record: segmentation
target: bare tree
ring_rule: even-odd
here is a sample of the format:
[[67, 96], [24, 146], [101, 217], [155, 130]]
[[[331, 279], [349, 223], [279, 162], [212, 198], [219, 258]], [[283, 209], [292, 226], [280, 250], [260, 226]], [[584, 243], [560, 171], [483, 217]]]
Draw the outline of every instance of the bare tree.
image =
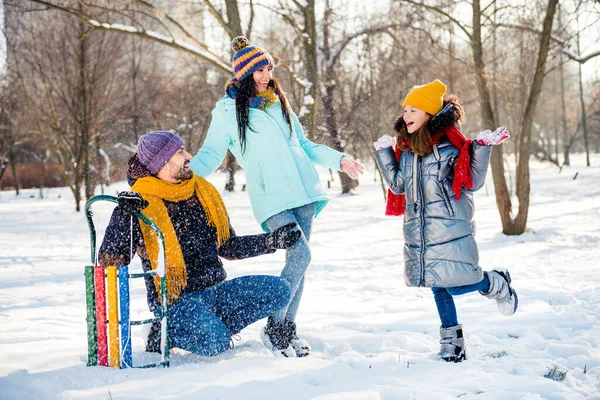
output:
[[[513, 218], [512, 213], [512, 204], [508, 187], [506, 182], [502, 152], [502, 146], [495, 146], [492, 155], [491, 164], [497, 202], [504, 234], [517, 235], [525, 232], [529, 208], [530, 184], [529, 162], [531, 137], [533, 121], [542, 86], [550, 44], [553, 22], [558, 0], [549, 0], [545, 8], [545, 14], [539, 38], [538, 51], [536, 65], [529, 90], [525, 108], [519, 128], [518, 159], [516, 178], [516, 191], [519, 202], [517, 215]], [[483, 30], [486, 21], [490, 20], [487, 7], [482, 9], [481, 0], [472, 0], [472, 23], [470, 29], [446, 10], [442, 8], [425, 4], [410, 0], [400, 0], [445, 16], [457, 26], [468, 39], [471, 46], [477, 89], [479, 94], [481, 118], [484, 126], [491, 127], [497, 126], [487, 75], [483, 42]]]
[[107, 5], [103, 2], [94, 3], [77, 0], [58, 1], [34, 0], [20, 0], [24, 3], [35, 3], [49, 8], [65, 12], [79, 19], [92, 29], [115, 32], [137, 36], [147, 40], [151, 40], [198, 57], [212, 66], [217, 70], [227, 74], [231, 73], [231, 67], [222, 57], [215, 53], [205, 44], [198, 40], [180, 23], [163, 10], [144, 0], [133, 0], [124, 4], [112, 5]]
[[[87, 24], [93, 29], [118, 32], [157, 42], [175, 49], [192, 54], [224, 74], [231, 74], [231, 68], [229, 63], [209, 49], [209, 47], [196, 38], [186, 27], [162, 9], [147, 1], [141, 0], [133, 0], [129, 3], [118, 5], [107, 5], [100, 3], [69, 1], [61, 3], [41, 0], [30, 0], [36, 3], [71, 14]], [[239, 8], [237, 0], [225, 0], [225, 11], [218, 10], [212, 0], [204, 0], [204, 4], [217, 22], [232, 39], [243, 34]], [[133, 127], [137, 137], [139, 130], [137, 125], [139, 112], [137, 100], [136, 75], [137, 64], [135, 56], [132, 60], [133, 100]], [[233, 191], [235, 183], [235, 173], [237, 165], [233, 156], [228, 152], [226, 163], [230, 175], [225, 190]], [[254, 14], [254, 2], [250, 1], [250, 19], [246, 33], [250, 36]], [[159, 29], [157, 33], [153, 28]]]
[[[74, 193], [76, 211], [80, 211], [81, 191], [83, 186], [86, 198], [93, 196], [95, 184], [90, 178], [90, 160], [89, 149], [95, 138], [100, 132], [99, 126], [102, 122], [104, 112], [113, 99], [113, 94], [117, 92], [113, 79], [115, 75], [110, 66], [118, 53], [114, 49], [119, 47], [113, 36], [93, 35], [82, 22], [74, 26], [59, 14], [39, 14], [19, 15], [23, 20], [29, 19], [22, 27], [23, 38], [18, 48], [14, 49], [21, 89], [30, 106], [33, 125], [42, 141], [46, 140], [52, 143], [52, 149], [60, 164], [65, 181]], [[60, 30], [49, 36], [45, 30], [51, 20]]]
[[[338, 79], [339, 65], [342, 53], [350, 43], [359, 38], [366, 36], [372, 36], [388, 33], [388, 30], [399, 26], [401, 24], [396, 23], [392, 24], [387, 23], [373, 24], [374, 26], [362, 28], [350, 33], [345, 34], [335, 42], [331, 35], [331, 31], [333, 23], [332, 18], [334, 14], [334, 10], [331, 6], [330, 0], [326, 0], [324, 15], [322, 22], [322, 41], [319, 47], [321, 64], [319, 69], [320, 73], [320, 78], [322, 105], [325, 125], [332, 147], [337, 150], [343, 152], [345, 151], [345, 147], [342, 143], [342, 133], [338, 127], [338, 119], [335, 104], [336, 90], [340, 83]], [[343, 172], [339, 172], [339, 176], [342, 188], [342, 194], [351, 192], [355, 184], [351, 178]]]

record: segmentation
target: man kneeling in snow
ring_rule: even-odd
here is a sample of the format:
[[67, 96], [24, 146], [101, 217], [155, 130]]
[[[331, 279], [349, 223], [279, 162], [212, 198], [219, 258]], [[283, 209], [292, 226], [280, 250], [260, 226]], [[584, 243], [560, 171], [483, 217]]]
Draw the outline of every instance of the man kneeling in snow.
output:
[[[134, 216], [140, 211], [157, 225], [163, 234], [165, 243], [168, 308], [168, 332], [169, 345], [202, 355], [213, 356], [229, 349], [231, 337], [250, 324], [274, 313], [289, 303], [290, 291], [288, 284], [278, 277], [258, 275], [245, 276], [226, 281], [226, 272], [219, 257], [230, 259], [241, 259], [271, 253], [278, 249], [284, 249], [296, 243], [302, 235], [295, 224], [286, 225], [268, 234], [237, 236], [230, 224], [225, 206], [219, 192], [208, 182], [188, 169], [191, 156], [184, 148], [184, 142], [180, 137], [169, 132], [150, 132], [139, 139], [137, 153], [129, 162], [128, 177], [133, 184], [130, 192], [119, 193], [118, 207], [114, 210], [101, 247], [99, 261], [100, 265], [127, 265], [135, 252], [140, 256], [145, 271], [156, 269], [160, 258], [158, 236], [144, 223]], [[156, 313], [160, 311], [160, 278], [146, 277], [147, 298], [150, 310]], [[160, 352], [160, 323], [154, 323], [146, 347], [147, 351]]]

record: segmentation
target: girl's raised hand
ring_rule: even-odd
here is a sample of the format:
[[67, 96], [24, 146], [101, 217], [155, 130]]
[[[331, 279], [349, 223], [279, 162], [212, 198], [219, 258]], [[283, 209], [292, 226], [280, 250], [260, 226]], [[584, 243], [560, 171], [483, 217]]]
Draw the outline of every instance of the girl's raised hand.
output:
[[395, 139], [392, 137], [388, 135], [383, 135], [383, 136], [379, 138], [376, 142], [373, 143], [376, 150], [378, 151], [384, 148], [389, 147], [393, 147], [395, 144]]
[[503, 127], [499, 127], [493, 132], [487, 130], [480, 132], [475, 140], [477, 144], [487, 146], [500, 144], [509, 138], [510, 136], [509, 132]]
[[344, 172], [353, 179], [357, 179], [360, 174], [361, 176], [365, 168], [361, 164], [343, 155], [340, 162], [340, 166], [343, 172]]

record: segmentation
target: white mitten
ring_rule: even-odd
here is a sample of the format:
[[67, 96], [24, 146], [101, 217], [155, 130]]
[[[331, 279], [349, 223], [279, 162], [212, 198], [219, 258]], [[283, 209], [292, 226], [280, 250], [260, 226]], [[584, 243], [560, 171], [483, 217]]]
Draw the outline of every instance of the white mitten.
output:
[[500, 144], [506, 140], [510, 137], [509, 132], [503, 127], [499, 127], [493, 132], [489, 130], [484, 131], [479, 133], [475, 140], [477, 144], [487, 146], [492, 145], [496, 145]]
[[392, 137], [388, 135], [384, 135], [381, 137], [375, 142], [373, 144], [376, 150], [378, 151], [384, 148], [389, 147], [393, 147], [395, 144], [395, 138]]

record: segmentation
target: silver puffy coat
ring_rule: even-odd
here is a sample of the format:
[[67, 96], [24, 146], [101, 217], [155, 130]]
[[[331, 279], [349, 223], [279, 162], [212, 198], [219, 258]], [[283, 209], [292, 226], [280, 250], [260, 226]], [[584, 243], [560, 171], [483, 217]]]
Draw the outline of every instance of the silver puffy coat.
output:
[[424, 156], [418, 156], [409, 151], [402, 152], [399, 162], [395, 158], [393, 150], [390, 146], [376, 152], [376, 158], [384, 178], [394, 194], [406, 194], [406, 205], [403, 224], [404, 238], [405, 281], [408, 286], [435, 287], [454, 287], [476, 283], [483, 279], [483, 273], [479, 265], [479, 257], [474, 235], [475, 230], [473, 192], [481, 188], [485, 180], [491, 153], [491, 146], [481, 146], [473, 142], [471, 152], [471, 166], [473, 177], [473, 186], [469, 191], [464, 188], [458, 201], [452, 188], [454, 166], [460, 151], [447, 140], [434, 145], [432, 154]]

